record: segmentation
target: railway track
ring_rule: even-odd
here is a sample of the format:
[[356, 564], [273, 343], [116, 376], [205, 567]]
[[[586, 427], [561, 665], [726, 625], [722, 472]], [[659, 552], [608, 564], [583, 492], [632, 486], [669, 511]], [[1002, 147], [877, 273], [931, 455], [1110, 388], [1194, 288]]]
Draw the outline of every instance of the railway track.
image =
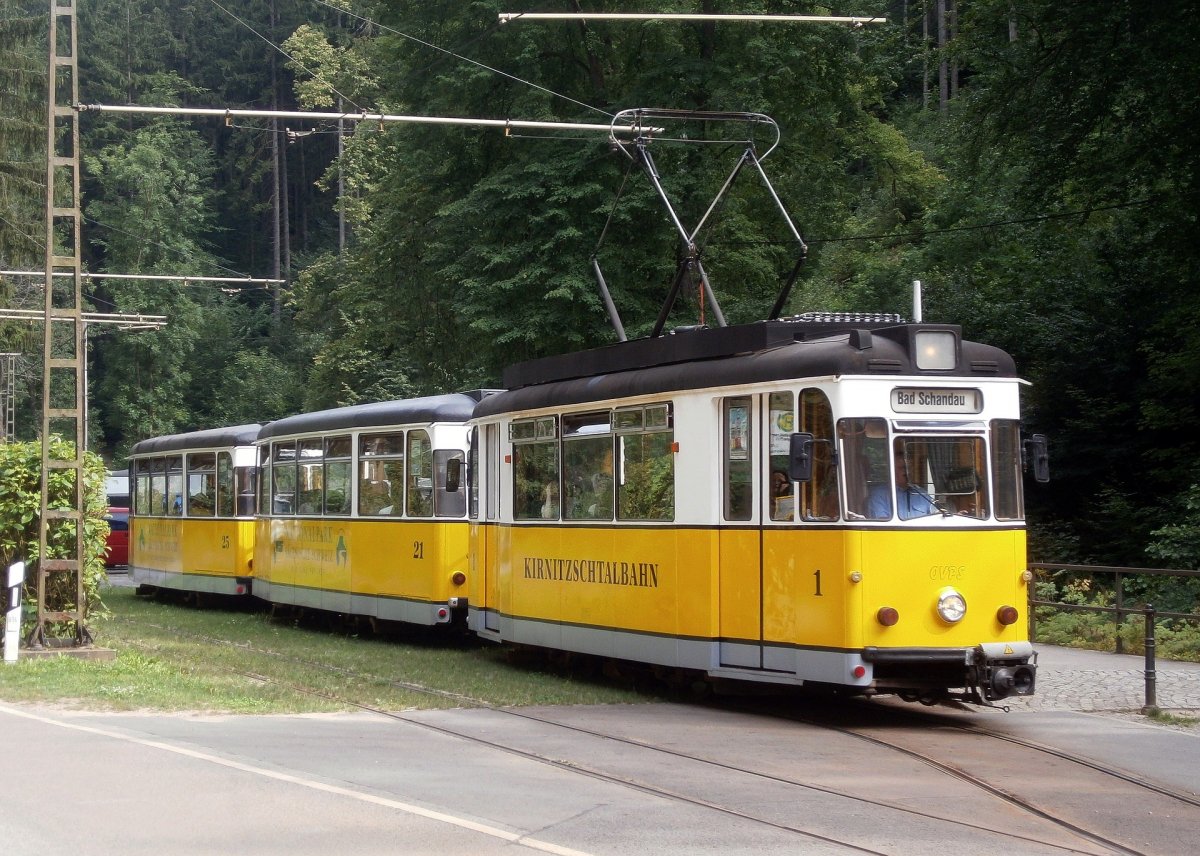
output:
[[[624, 735], [613, 730], [583, 727], [545, 713], [496, 706], [480, 699], [408, 681], [395, 681], [254, 646], [236, 645], [257, 656], [281, 657], [306, 667], [330, 670], [353, 680], [387, 684], [447, 701], [458, 707], [487, 711], [489, 716], [510, 718], [627, 748], [642, 755], [641, 770], [661, 768], [663, 764], [700, 766], [715, 778], [750, 780], [791, 794], [784, 802], [815, 798], [850, 801], [876, 813], [895, 813], [900, 819], [932, 823], [947, 836], [984, 836], [1006, 842], [1010, 852], [1149, 854], [1163, 852], [1096, 828], [1052, 807], [1044, 806], [1008, 787], [944, 759], [944, 752], [908, 745], [893, 734], [869, 734], [870, 726], [847, 726], [770, 707], [751, 709], [741, 704], [720, 704], [723, 709], [747, 715], [789, 719], [809, 727], [869, 743], [929, 768], [1023, 814], [1027, 821], [1019, 825], [985, 822], [914, 807], [904, 801], [870, 796], [860, 787], [837, 787], [715, 757], [708, 757], [659, 742]], [[619, 764], [587, 762], [484, 736], [468, 726], [453, 727], [417, 713], [389, 711], [305, 686], [281, 682], [252, 671], [234, 670], [239, 675], [356, 708], [380, 716], [577, 774], [792, 834], [802, 839], [860, 853], [893, 852], [852, 836], [830, 834], [819, 825], [807, 826], [726, 800], [714, 799], [619, 769]], [[917, 721], [915, 726], [941, 734], [948, 731], [961, 740], [1006, 740], [1025, 749], [1175, 803], [1190, 811], [1199, 806], [1194, 798], [1069, 753], [982, 729]], [[903, 709], [888, 710], [889, 721], [909, 718]], [[225, 640], [194, 634], [187, 634], [208, 643], [233, 644]]]

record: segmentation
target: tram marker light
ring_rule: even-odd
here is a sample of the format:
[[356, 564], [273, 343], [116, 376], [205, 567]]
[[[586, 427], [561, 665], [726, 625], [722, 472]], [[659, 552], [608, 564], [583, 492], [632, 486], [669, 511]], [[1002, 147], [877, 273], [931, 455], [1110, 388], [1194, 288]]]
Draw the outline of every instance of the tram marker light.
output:
[[858, 665], [853, 668], [852, 673], [853, 677], [857, 679], [861, 679], [866, 675], [866, 671], [865, 667], [861, 665]]
[[466, 581], [466, 575], [460, 571], [453, 574], [451, 580], [455, 586], [459, 586], [463, 585]]
[[1001, 625], [1008, 626], [1016, 623], [1019, 617], [1019, 612], [1014, 606], [1002, 606], [997, 612], [997, 619]]
[[899, 613], [895, 608], [889, 607], [881, 607], [877, 613], [877, 619], [882, 626], [889, 627], [896, 625], [899, 620]]

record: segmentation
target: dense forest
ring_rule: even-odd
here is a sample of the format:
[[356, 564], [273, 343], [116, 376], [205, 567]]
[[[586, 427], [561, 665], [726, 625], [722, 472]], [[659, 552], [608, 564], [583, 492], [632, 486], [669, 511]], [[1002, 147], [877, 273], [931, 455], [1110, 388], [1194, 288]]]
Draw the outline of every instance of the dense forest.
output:
[[[925, 319], [961, 324], [967, 337], [1008, 349], [1026, 380], [1027, 426], [1050, 436], [1054, 481], [1029, 488], [1033, 559], [1195, 568], [1200, 561], [1200, 433], [1191, 430], [1200, 400], [1200, 145], [1200, 69], [1195, 2], [1097, 3], [1078, 0], [877, 0], [829, 7], [795, 0], [544, 0], [540, 4], [478, 0], [79, 0], [80, 88], [83, 103], [359, 112], [607, 124], [618, 110], [641, 107], [763, 112], [778, 122], [782, 141], [763, 165], [809, 247], [786, 310], [911, 311], [911, 281], [925, 283]], [[590, 262], [597, 257], [630, 336], [647, 335], [673, 275], [680, 243], [652, 186], [598, 133], [329, 120], [202, 118], [84, 111], [82, 115], [86, 268], [94, 272], [278, 278], [281, 287], [93, 279], [89, 299], [94, 310], [167, 314], [162, 331], [95, 331], [90, 340], [91, 444], [116, 463], [143, 436], [281, 417], [305, 409], [498, 384], [505, 363], [614, 341]], [[0, 270], [39, 270], [44, 264], [45, 69], [47, 0], [0, 0]], [[740, 181], [703, 236], [704, 264], [730, 323], [762, 319], [797, 260], [796, 244], [759, 184]], [[654, 154], [682, 221], [696, 224], [739, 153], [731, 146], [661, 146]], [[498, 23], [499, 11], [656, 11], [661, 12], [880, 15], [885, 24], [558, 21]], [[0, 321], [0, 351], [18, 352], [16, 434], [38, 432], [40, 330]], [[0, 276], [0, 300], [12, 307], [41, 307], [40, 278]], [[670, 323], [696, 324], [701, 305], [682, 300]]]

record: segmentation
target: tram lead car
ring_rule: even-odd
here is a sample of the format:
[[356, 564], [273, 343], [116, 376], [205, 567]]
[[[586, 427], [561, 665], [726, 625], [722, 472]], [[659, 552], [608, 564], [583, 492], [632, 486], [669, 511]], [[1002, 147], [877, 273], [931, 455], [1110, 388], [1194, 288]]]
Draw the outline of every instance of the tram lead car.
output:
[[[895, 316], [811, 315], [718, 329], [694, 329], [516, 365], [505, 374], [506, 390], [480, 401], [473, 416], [469, 626], [483, 638], [672, 667], [726, 679], [875, 694], [890, 693], [929, 703], [951, 698], [982, 704], [1035, 691], [1036, 661], [1023, 611], [1028, 601], [1018, 380], [1012, 358], [998, 348], [962, 340], [959, 326], [904, 322]], [[1041, 441], [1033, 447], [1041, 479], [1045, 456]]]

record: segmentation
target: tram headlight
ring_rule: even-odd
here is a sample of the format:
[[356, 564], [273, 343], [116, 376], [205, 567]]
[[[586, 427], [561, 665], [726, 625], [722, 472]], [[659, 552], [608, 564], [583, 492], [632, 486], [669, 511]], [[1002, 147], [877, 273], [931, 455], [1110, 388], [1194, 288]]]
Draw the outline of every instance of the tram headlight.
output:
[[922, 330], [914, 334], [914, 349], [917, 368], [923, 370], [953, 370], [957, 364], [957, 345], [955, 333], [947, 331]]
[[967, 610], [967, 605], [964, 597], [957, 590], [948, 587], [940, 593], [937, 604], [937, 611], [942, 620], [950, 624], [955, 624], [962, 620]]

